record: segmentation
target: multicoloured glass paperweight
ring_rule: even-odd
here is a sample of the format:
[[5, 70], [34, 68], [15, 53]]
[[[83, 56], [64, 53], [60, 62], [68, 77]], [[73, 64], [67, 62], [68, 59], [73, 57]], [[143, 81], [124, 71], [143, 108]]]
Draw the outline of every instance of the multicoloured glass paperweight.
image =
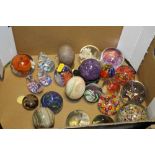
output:
[[95, 46], [91, 45], [87, 45], [83, 47], [80, 51], [79, 58], [80, 56], [80, 62], [82, 63], [84, 60], [89, 59], [94, 59], [99, 60], [100, 58], [101, 53], [100, 53], [99, 49]]
[[39, 68], [45, 70], [43, 71], [49, 72], [53, 71], [55, 67], [55, 63], [45, 54], [46, 53], [40, 52], [39, 58], [37, 59], [39, 59], [38, 66]]
[[34, 65], [35, 65], [33, 61], [32, 57], [26, 54], [19, 54], [17, 55], [12, 59], [11, 64], [10, 66], [13, 73], [17, 76], [23, 77], [29, 75], [27, 74], [31, 74], [34, 70]]
[[50, 91], [46, 93], [42, 96], [41, 101], [41, 103], [43, 107], [48, 107], [52, 112], [53, 110], [54, 114], [56, 114], [60, 112], [62, 108], [63, 104], [63, 99], [59, 93], [52, 91]]
[[105, 49], [101, 54], [101, 58], [100, 59], [103, 64], [107, 64], [112, 65], [115, 69], [120, 66], [121, 66], [124, 61], [124, 57], [122, 53], [122, 52], [115, 48], [109, 48]]
[[39, 103], [37, 96], [36, 96], [32, 94], [29, 94], [27, 95], [23, 98], [22, 103], [23, 107], [27, 110], [31, 110], [35, 109], [38, 105], [38, 101]]
[[41, 93], [42, 92], [44, 88], [42, 84], [38, 81], [37, 81], [34, 79], [33, 79], [32, 75], [28, 75], [26, 78], [27, 83], [27, 87], [30, 92], [36, 94]]
[[93, 103], [98, 102], [99, 98], [102, 93], [102, 89], [96, 84], [95, 83], [91, 83], [87, 85], [85, 90], [84, 95], [85, 100], [91, 103]]
[[48, 74], [47, 72], [46, 72], [42, 69], [41, 68], [38, 72], [38, 77], [39, 81], [43, 86], [47, 86], [51, 84], [52, 83], [52, 79], [51, 78]]
[[59, 48], [58, 53], [59, 63], [64, 63], [66, 65], [71, 67], [74, 63], [75, 55], [75, 53], [70, 45], [63, 45]]
[[71, 100], [76, 100], [81, 98], [84, 93], [85, 89], [85, 84], [84, 80], [80, 77], [79, 76], [75, 76], [71, 78], [67, 83], [65, 88], [65, 92], [68, 98], [73, 99]]
[[115, 74], [115, 70], [113, 66], [108, 64], [104, 64], [106, 65], [103, 65], [100, 73], [100, 77], [104, 79], [108, 78], [112, 78]]
[[72, 111], [68, 116], [66, 120], [66, 126], [69, 127], [77, 127], [88, 126], [90, 123], [90, 119], [88, 115], [83, 111], [79, 110], [74, 110], [76, 111]]
[[147, 114], [146, 110], [143, 106], [132, 104], [126, 104], [128, 105], [124, 105], [119, 111], [117, 115], [118, 121], [121, 122], [134, 122], [147, 120]]
[[98, 124], [111, 123], [115, 122], [114, 121], [112, 118], [106, 115], [99, 115], [95, 116], [95, 117], [92, 122], [92, 124], [95, 124], [93, 125]]
[[73, 75], [71, 68], [67, 66], [62, 63], [60, 63], [58, 67], [56, 69], [54, 73], [54, 77], [56, 82], [59, 86], [65, 86], [69, 79], [71, 79]]
[[121, 85], [125, 85], [128, 81], [136, 79], [135, 78], [135, 72], [131, 67], [124, 65], [121, 66], [116, 69], [116, 74], [115, 78]]
[[37, 109], [36, 109], [33, 114], [32, 118], [34, 127], [38, 129], [41, 128], [52, 128], [54, 125], [55, 117], [53, 112], [48, 108], [41, 107]]
[[137, 104], [141, 104], [144, 100], [146, 95], [145, 90], [145, 88], [143, 84], [138, 81], [134, 81], [132, 80], [125, 84], [121, 90], [120, 94], [123, 101], [125, 103], [131, 102]]
[[98, 80], [100, 76], [101, 66], [99, 62], [97, 60], [93, 59], [87, 59], [85, 60], [81, 63], [81, 64], [78, 69], [80, 73], [80, 76], [84, 78], [85, 81], [93, 81]]
[[117, 96], [113, 95], [104, 95], [100, 96], [100, 98], [98, 104], [98, 108], [101, 113], [105, 115], [112, 115], [116, 114], [116, 113], [120, 108], [122, 105], [122, 103], [121, 103], [119, 98]]

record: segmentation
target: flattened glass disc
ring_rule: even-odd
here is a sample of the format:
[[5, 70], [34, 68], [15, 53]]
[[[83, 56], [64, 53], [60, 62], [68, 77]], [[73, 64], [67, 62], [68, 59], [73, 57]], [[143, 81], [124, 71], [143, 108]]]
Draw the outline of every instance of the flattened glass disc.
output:
[[83, 62], [84, 60], [92, 58], [93, 59], [99, 60], [101, 54], [99, 50], [96, 46], [91, 45], [87, 45], [83, 47], [80, 51], [79, 58], [80, 56], [80, 62]]
[[35, 109], [38, 105], [38, 100], [37, 96], [36, 96], [32, 94], [29, 94], [25, 96], [22, 101], [23, 107], [27, 110], [31, 110]]
[[114, 121], [112, 118], [106, 115], [98, 115], [94, 118], [92, 123], [94, 124], [98, 124], [109, 123], [113, 123]]
[[121, 65], [124, 61], [124, 57], [122, 53], [122, 52], [115, 48], [108, 48], [104, 50], [101, 54], [101, 59], [100, 59], [103, 64], [107, 64], [112, 65], [115, 69]]
[[132, 104], [126, 104], [128, 105], [124, 105], [119, 111], [117, 115], [119, 123], [120, 122], [133, 122], [142, 121], [147, 119], [147, 114], [146, 110], [143, 106]]
[[63, 105], [63, 99], [59, 93], [52, 91], [50, 91], [46, 93], [42, 96], [41, 101], [41, 103], [43, 107], [47, 107], [56, 114], [57, 112], [58, 114], [61, 110]]
[[13, 73], [17, 76], [23, 77], [27, 76], [27, 75], [32, 73], [34, 70], [34, 63], [32, 57], [26, 54], [19, 54], [17, 55], [12, 59], [11, 64], [10, 66]]
[[138, 81], [129, 81], [129, 82], [125, 84], [121, 90], [121, 97], [123, 101], [123, 102], [128, 103], [126, 102], [131, 102], [137, 104], [141, 104], [144, 100], [146, 95], [145, 90], [145, 88], [143, 84]]
[[66, 126], [69, 127], [75, 127], [88, 126], [90, 123], [90, 119], [88, 115], [83, 111], [79, 110], [74, 110], [76, 111], [72, 111], [68, 116], [66, 120]]

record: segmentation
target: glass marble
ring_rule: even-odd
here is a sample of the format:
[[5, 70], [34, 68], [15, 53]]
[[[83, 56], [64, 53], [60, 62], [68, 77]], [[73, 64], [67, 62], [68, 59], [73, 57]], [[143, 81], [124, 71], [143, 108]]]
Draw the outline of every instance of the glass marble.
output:
[[111, 123], [115, 122], [114, 121], [112, 118], [106, 115], [99, 115], [95, 116], [95, 117], [92, 122], [92, 124], [96, 125], [97, 124]]
[[117, 117], [119, 122], [134, 122], [147, 120], [147, 113], [145, 108], [141, 106], [133, 104], [126, 104], [128, 105], [124, 105], [118, 112]]
[[113, 95], [104, 95], [100, 96], [100, 98], [98, 104], [98, 108], [101, 113], [105, 115], [112, 115], [116, 114], [116, 113], [120, 108], [122, 106], [122, 102], [120, 102], [120, 100], [117, 96]]
[[52, 83], [52, 79], [51, 78], [48, 74], [48, 73], [41, 69], [40, 71], [39, 69], [38, 76], [39, 81], [43, 86], [47, 86], [51, 84]]
[[23, 98], [22, 103], [23, 107], [27, 110], [31, 110], [35, 109], [38, 105], [38, 101], [39, 103], [37, 96], [36, 96], [32, 94], [29, 94], [27, 95]]
[[136, 79], [135, 78], [135, 72], [131, 67], [124, 65], [121, 66], [116, 69], [116, 74], [115, 78], [121, 85], [125, 85], [128, 81]]
[[34, 127], [38, 129], [43, 128], [52, 128], [54, 126], [55, 118], [54, 114], [49, 108], [41, 107], [39, 108], [37, 108], [34, 112], [32, 118]]
[[140, 104], [144, 101], [146, 96], [145, 89], [144, 85], [138, 81], [134, 81], [132, 80], [125, 84], [121, 90], [120, 95], [124, 103], [126, 103], [131, 102], [136, 104]]
[[76, 111], [72, 111], [68, 116], [66, 120], [66, 126], [69, 127], [77, 127], [88, 126], [90, 123], [90, 119], [88, 115], [83, 111], [79, 110], [74, 110]]
[[74, 63], [75, 57], [75, 53], [70, 45], [63, 45], [59, 48], [58, 53], [59, 63], [64, 63], [66, 65], [71, 67]]
[[81, 64], [78, 69], [80, 73], [80, 76], [83, 77], [85, 81], [93, 81], [99, 79], [100, 75], [101, 68], [100, 64], [97, 60], [93, 59], [87, 59], [85, 60], [84, 60]]
[[87, 85], [85, 90], [84, 95], [85, 100], [89, 102], [90, 103], [94, 103], [98, 102], [99, 98], [102, 93], [102, 89], [96, 84], [95, 83], [91, 83]]
[[34, 63], [32, 57], [28, 55], [24, 54], [19, 54], [17, 55], [12, 59], [11, 64], [10, 66], [13, 73], [17, 76], [23, 77], [29, 75], [27, 74], [31, 74], [34, 70]]
[[75, 76], [71, 78], [67, 83], [65, 88], [65, 92], [68, 98], [73, 100], [77, 100], [81, 98], [83, 96], [85, 89], [85, 84], [84, 80], [80, 77], [79, 76]]
[[99, 60], [100, 56], [100, 52], [99, 49], [95, 46], [91, 45], [87, 45], [83, 47], [80, 51], [79, 58], [80, 56], [80, 60], [81, 64], [84, 60], [88, 59], [92, 59], [90, 58], [94, 59]]
[[101, 54], [101, 58], [100, 59], [103, 64], [107, 64], [112, 65], [115, 69], [121, 65], [122, 65], [122, 64], [124, 61], [124, 57], [122, 53], [122, 52], [115, 48], [109, 48], [105, 49]]
[[103, 65], [100, 73], [100, 77], [104, 79], [107, 78], [112, 78], [115, 74], [115, 70], [113, 66], [108, 64], [104, 64], [106, 65]]
[[69, 79], [71, 79], [73, 75], [71, 68], [67, 66], [62, 63], [60, 64], [59, 65], [56, 69], [54, 73], [54, 77], [56, 82], [58, 85], [63, 87], [64, 86], [65, 86]]
[[56, 114], [60, 112], [63, 106], [63, 99], [59, 93], [52, 91], [50, 91], [46, 93], [42, 96], [41, 101], [41, 103], [43, 107], [47, 107]]
[[34, 79], [33, 79], [32, 75], [28, 75], [26, 78], [27, 83], [27, 87], [30, 92], [36, 94], [41, 93], [42, 92], [44, 88], [42, 84], [38, 81], [37, 81]]
[[39, 57], [38, 60], [39, 58], [38, 66], [41, 70], [42, 69], [47, 72], [52, 72], [54, 70], [55, 66], [55, 64], [45, 53], [41, 52], [40, 53]]

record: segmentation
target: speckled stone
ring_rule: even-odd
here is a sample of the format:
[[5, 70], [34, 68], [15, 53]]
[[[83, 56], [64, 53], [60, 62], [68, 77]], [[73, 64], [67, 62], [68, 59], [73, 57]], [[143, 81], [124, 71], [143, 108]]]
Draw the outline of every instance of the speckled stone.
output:
[[87, 59], [85, 60], [84, 60], [81, 64], [78, 69], [80, 73], [80, 76], [83, 77], [85, 81], [93, 81], [99, 79], [100, 75], [101, 68], [100, 64], [97, 60], [93, 59]]
[[55, 121], [54, 113], [48, 108], [41, 107], [37, 109], [36, 109], [33, 114], [32, 118], [33, 122], [35, 128], [52, 128], [54, 125], [54, 119]]
[[38, 100], [37, 96], [36, 96], [32, 94], [29, 94], [27, 95], [23, 98], [22, 103], [23, 107], [27, 110], [31, 110], [35, 109], [38, 105]]
[[47, 107], [56, 114], [57, 112], [58, 114], [61, 110], [63, 105], [63, 99], [59, 93], [52, 91], [50, 91], [46, 93], [42, 96], [41, 101], [41, 103], [43, 107]]
[[67, 83], [65, 90], [67, 97], [71, 99], [76, 100], [80, 98], [81, 98], [84, 93], [85, 89], [85, 84], [84, 80], [80, 77], [78, 76], [74, 76], [76, 77], [72, 77]]

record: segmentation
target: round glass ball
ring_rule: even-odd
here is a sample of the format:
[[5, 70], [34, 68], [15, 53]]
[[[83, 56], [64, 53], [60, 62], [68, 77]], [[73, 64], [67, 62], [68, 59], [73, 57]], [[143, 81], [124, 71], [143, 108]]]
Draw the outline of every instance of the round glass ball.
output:
[[89, 103], [93, 103], [98, 102], [99, 98], [102, 93], [102, 89], [96, 84], [95, 83], [91, 83], [87, 85], [85, 90], [84, 95], [85, 100], [89, 102]]
[[54, 73], [54, 77], [56, 82], [58, 85], [63, 87], [64, 86], [65, 86], [69, 79], [71, 79], [73, 75], [71, 68], [61, 63], [60, 65], [59, 63], [59, 65], [56, 69]]
[[34, 63], [32, 57], [26, 54], [19, 54], [14, 57], [13, 58], [11, 62], [11, 65], [10, 66], [12, 71], [16, 76], [23, 77], [27, 76], [27, 75], [32, 73], [34, 70]]
[[103, 64], [107, 64], [112, 65], [115, 69], [121, 65], [122, 65], [122, 64], [124, 61], [124, 57], [122, 53], [122, 52], [115, 48], [108, 48], [104, 50], [101, 54], [101, 59], [100, 59]]
[[124, 105], [118, 112], [117, 117], [119, 122], [134, 122], [147, 120], [147, 113], [144, 107], [139, 105], [131, 104], [126, 104], [128, 105]]
[[99, 115], [95, 116], [95, 117], [92, 122], [92, 124], [100, 124], [109, 123], [113, 123], [114, 121], [112, 118], [106, 115]]
[[88, 126], [90, 123], [90, 119], [88, 115], [83, 111], [79, 110], [74, 110], [76, 111], [72, 111], [68, 116], [66, 120], [66, 126], [69, 127], [77, 127]]
[[63, 99], [59, 93], [52, 91], [50, 91], [46, 93], [42, 96], [41, 101], [41, 103], [43, 107], [48, 107], [52, 112], [53, 110], [54, 114], [56, 114], [60, 112], [62, 108], [63, 104]]

